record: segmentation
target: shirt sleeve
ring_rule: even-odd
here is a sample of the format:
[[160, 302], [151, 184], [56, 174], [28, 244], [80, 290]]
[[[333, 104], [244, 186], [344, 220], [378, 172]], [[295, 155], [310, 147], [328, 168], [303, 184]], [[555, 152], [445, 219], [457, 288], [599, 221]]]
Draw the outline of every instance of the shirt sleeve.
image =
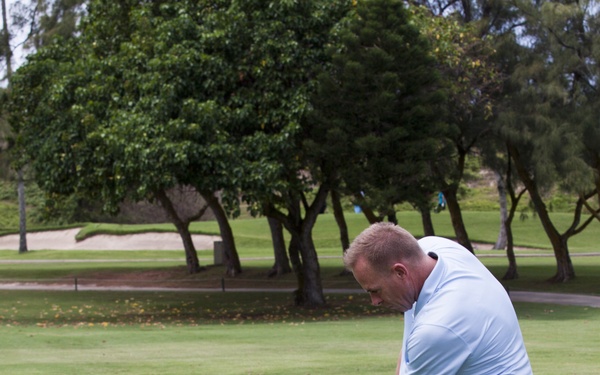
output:
[[435, 374], [437, 375], [456, 374], [460, 369], [471, 353], [469, 346], [456, 334], [447, 328], [439, 325], [419, 325], [410, 335], [406, 343], [406, 349], [403, 354], [403, 363], [406, 367], [404, 374]]

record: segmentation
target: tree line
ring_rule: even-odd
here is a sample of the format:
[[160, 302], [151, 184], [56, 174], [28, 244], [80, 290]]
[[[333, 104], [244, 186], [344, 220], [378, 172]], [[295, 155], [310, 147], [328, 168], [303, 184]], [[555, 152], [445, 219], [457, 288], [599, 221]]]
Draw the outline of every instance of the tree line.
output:
[[[219, 222], [228, 274], [243, 272], [228, 219], [239, 213], [241, 201], [247, 204], [251, 213], [268, 217], [275, 245], [274, 274], [292, 268], [298, 279], [297, 303], [312, 306], [324, 304], [317, 254], [311, 232], [329, 195], [338, 226], [343, 250], [349, 243], [341, 202], [342, 197], [351, 197], [371, 222], [395, 219], [394, 205], [407, 202], [421, 213], [425, 235], [435, 234], [430, 215], [437, 192], [444, 193], [458, 243], [473, 251], [461, 214], [458, 193], [468, 155], [477, 154], [497, 175], [503, 198], [502, 219], [506, 233], [509, 264], [506, 278], [518, 277], [510, 227], [519, 200], [527, 191], [551, 243], [558, 263], [554, 281], [567, 281], [575, 277], [567, 240], [599, 217], [600, 125], [598, 121], [597, 11], [591, 2], [469, 1], [332, 0], [286, 1], [233, 0], [155, 1], [126, 0], [115, 3], [89, 0], [74, 32], [46, 38], [11, 77], [5, 93], [5, 115], [14, 136], [14, 165], [18, 170], [27, 166], [50, 200], [57, 202], [66, 197], [100, 201], [107, 212], [116, 212], [124, 199], [157, 201], [166, 211], [183, 239], [189, 273], [201, 271], [188, 224], [209, 207]], [[550, 188], [559, 188], [576, 196], [572, 226], [561, 234], [553, 224], [544, 200]], [[201, 196], [207, 204], [184, 214], [173, 199], [172, 190], [183, 187]], [[283, 247], [283, 228], [291, 235], [287, 251]]]

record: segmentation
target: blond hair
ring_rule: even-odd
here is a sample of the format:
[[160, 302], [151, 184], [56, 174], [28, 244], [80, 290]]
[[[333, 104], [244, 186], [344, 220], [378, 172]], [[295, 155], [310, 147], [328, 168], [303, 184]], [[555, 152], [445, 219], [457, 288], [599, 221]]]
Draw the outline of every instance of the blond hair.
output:
[[347, 269], [352, 270], [359, 259], [364, 258], [376, 270], [382, 271], [388, 269], [389, 265], [398, 262], [403, 262], [409, 264], [414, 264], [425, 256], [415, 237], [403, 228], [388, 222], [382, 222], [373, 224], [356, 237], [344, 255], [344, 262]]

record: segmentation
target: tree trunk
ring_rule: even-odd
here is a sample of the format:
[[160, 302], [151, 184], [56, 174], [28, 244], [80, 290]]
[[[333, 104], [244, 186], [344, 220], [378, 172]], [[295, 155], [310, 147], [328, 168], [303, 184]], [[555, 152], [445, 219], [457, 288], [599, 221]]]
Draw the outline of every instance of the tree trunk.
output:
[[520, 154], [516, 148], [509, 144], [509, 150], [520, 178], [527, 190], [534, 205], [536, 212], [549, 239], [552, 245], [557, 264], [557, 272], [550, 280], [557, 282], [566, 282], [575, 277], [575, 274], [568, 250], [567, 241], [568, 237], [562, 237], [552, 223], [545, 204], [542, 199], [536, 183], [531, 177], [527, 169], [520, 158]]
[[395, 211], [394, 212], [393, 209], [387, 214], [388, 222], [394, 223], [392, 224], [398, 225], [397, 215]]
[[189, 274], [195, 274], [206, 268], [200, 266], [196, 250], [189, 229], [189, 223], [181, 219], [174, 206], [164, 190], [161, 190], [154, 193], [155, 196], [175, 226], [182, 240], [185, 252], [187, 269]]
[[527, 189], [523, 189], [516, 195], [512, 183], [512, 173], [513, 169], [511, 161], [510, 152], [509, 153], [509, 157], [507, 162], [506, 183], [504, 192], [507, 193], [510, 198], [511, 206], [504, 223], [505, 223], [504, 227], [506, 231], [507, 248], [506, 248], [509, 265], [507, 270], [503, 278], [505, 280], [517, 279], [519, 277], [517, 267], [516, 259], [514, 251], [514, 242], [512, 230], [512, 224], [519, 202], [526, 190]]
[[[340, 234], [340, 238], [342, 249], [342, 254], [344, 254], [349, 247], [350, 243], [347, 225], [341, 203], [340, 193], [335, 189], [331, 191], [332, 207], [333, 205], [334, 216], [339, 229]], [[345, 276], [351, 274], [351, 272], [345, 268], [341, 271], [340, 276]]]
[[268, 273], [268, 277], [280, 276], [292, 272], [292, 271], [286, 249], [283, 231], [283, 227], [280, 221], [274, 218], [269, 217], [267, 218], [271, 233], [274, 251], [274, 256], [275, 262], [272, 268]]
[[11, 34], [8, 25], [7, 18], [8, 20], [8, 15], [6, 7], [6, 0], [1, 0], [2, 11], [3, 27], [2, 44], [3, 50], [3, 54], [5, 58], [6, 64], [6, 79], [10, 82], [13, 73], [12, 68], [12, 57], [13, 53], [12, 49], [10, 45]]
[[333, 210], [335, 219], [339, 229], [340, 234], [340, 238], [343, 254], [350, 247], [350, 243], [347, 225], [341, 203], [340, 193], [336, 190], [332, 190], [331, 195]]
[[381, 219], [376, 216], [371, 208], [365, 204], [362, 194], [355, 194], [355, 201], [357, 205], [358, 205], [370, 224], [373, 224], [381, 221]]
[[304, 301], [303, 306], [308, 307], [318, 307], [326, 304], [321, 281], [320, 268], [316, 251], [312, 237], [311, 230], [307, 230], [300, 234], [300, 252], [302, 260], [302, 271], [304, 279], [304, 283], [302, 291]]
[[[512, 224], [517, 207], [520, 199], [523, 193], [522, 191], [518, 196], [515, 196], [514, 191], [510, 188], [509, 188], [511, 199], [511, 207], [509, 212], [505, 221], [505, 229], [507, 244], [506, 248], [507, 256], [509, 264], [508, 268], [503, 278], [505, 280], [511, 280], [516, 279], [519, 277], [517, 269], [517, 265], [514, 250], [514, 243], [512, 229]], [[508, 182], [510, 185], [510, 180], [508, 178]]]
[[[310, 207], [304, 198], [297, 197], [288, 199], [287, 215], [277, 210], [272, 206], [265, 207], [265, 215], [277, 217], [291, 234], [290, 249], [290, 257], [298, 282], [298, 288], [295, 292], [295, 304], [307, 307], [318, 307], [326, 304], [323, 292], [318, 258], [312, 237], [312, 230], [319, 215], [320, 209], [324, 204], [329, 191], [325, 186], [321, 185]], [[304, 210], [300, 209], [300, 201], [304, 202]], [[302, 211], [304, 211], [304, 218], [302, 218]]]
[[371, 224], [381, 222], [381, 218], [380, 218], [376, 216], [371, 208], [363, 204], [360, 205], [361, 210], [367, 219], [370, 225]]
[[435, 234], [434, 227], [432, 221], [431, 215], [431, 211], [429, 207], [419, 207], [419, 209], [421, 216], [424, 234], [424, 236], [434, 236]]
[[472, 8], [471, 1], [469, 0], [461, 0], [461, 2], [463, 10], [463, 20], [464, 24], [467, 24], [471, 22], [473, 17], [472, 14]]
[[[324, 203], [329, 192], [327, 188], [321, 185], [311, 206], [305, 208], [305, 215], [303, 220], [293, 220], [297, 225], [293, 230], [298, 234], [299, 244], [299, 249], [302, 262], [302, 275], [303, 279], [302, 294], [303, 306], [308, 307], [316, 307], [326, 305], [321, 281], [320, 268], [317, 254], [312, 237], [312, 229], [313, 229], [319, 214], [319, 209]], [[299, 211], [296, 216], [299, 218]]]
[[514, 251], [514, 245], [512, 229], [512, 222], [522, 193], [516, 198], [511, 188], [511, 206], [509, 214], [507, 216], [504, 227], [505, 229], [507, 244], [506, 248], [507, 256], [509, 264], [508, 268], [503, 278], [505, 280], [510, 280], [517, 279], [518, 275], [516, 259]]
[[575, 278], [575, 273], [571, 258], [570, 257], [568, 249], [567, 237], [560, 236], [556, 239], [557, 241], [557, 245], [551, 240], [554, 249], [555, 245], [560, 251], [555, 250], [555, 254], [557, 263], [557, 271], [555, 275], [549, 281], [556, 282], [566, 282]]
[[502, 174], [495, 170], [494, 172], [496, 176], [497, 188], [499, 197], [500, 213], [500, 227], [498, 237], [493, 249], [505, 249], [507, 245], [507, 232], [506, 225], [508, 214], [507, 204], [506, 187]]
[[24, 185], [23, 170], [21, 167], [18, 171], [18, 188], [19, 218], [19, 253], [24, 253], [28, 251], [27, 242], [26, 217], [25, 187]]
[[456, 241], [467, 249], [471, 252], [474, 253], [473, 247], [468, 236], [464, 223], [462, 216], [461, 210], [458, 201], [456, 188], [450, 188], [443, 191], [451, 218], [452, 225], [456, 236]]
[[201, 192], [201, 194], [204, 198], [214, 214], [220, 229], [220, 232], [224, 248], [226, 267], [226, 275], [233, 277], [242, 272], [241, 264], [240, 261], [235, 244], [233, 233], [226, 214], [218, 199], [213, 192]]
[[300, 240], [298, 234], [292, 233], [289, 245], [289, 254], [293, 270], [295, 274], [297, 281], [297, 288], [294, 292], [294, 302], [296, 306], [300, 306], [304, 305], [304, 273], [300, 256]]
[[[20, 167], [18, 171], [18, 186], [19, 220], [19, 253], [24, 253], [28, 251], [26, 236], [26, 216], [25, 191], [23, 173], [23, 167]], [[7, 21], [8, 17], [8, 14], [5, 0], [1, 0], [3, 26], [2, 39], [2, 55], [4, 56], [6, 64], [6, 78], [9, 85], [12, 78], [12, 60], [13, 52], [10, 43], [11, 35]]]
[[516, 259], [514, 251], [514, 245], [511, 224], [507, 222], [506, 229], [507, 244], [506, 251], [509, 264], [506, 272], [504, 276], [503, 275], [503, 280], [510, 280], [517, 279], [518, 275]]

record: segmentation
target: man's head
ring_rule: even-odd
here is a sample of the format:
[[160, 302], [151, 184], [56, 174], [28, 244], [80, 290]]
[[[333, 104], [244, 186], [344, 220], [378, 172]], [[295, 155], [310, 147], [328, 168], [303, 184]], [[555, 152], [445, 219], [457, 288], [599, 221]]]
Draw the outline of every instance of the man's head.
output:
[[434, 260], [425, 255], [414, 236], [402, 228], [390, 223], [378, 223], [372, 225], [360, 234], [353, 242], [345, 254], [344, 261], [347, 268], [352, 271], [359, 284], [370, 294], [373, 305], [384, 305], [403, 312], [409, 310], [417, 299], [424, 282], [435, 264]]

